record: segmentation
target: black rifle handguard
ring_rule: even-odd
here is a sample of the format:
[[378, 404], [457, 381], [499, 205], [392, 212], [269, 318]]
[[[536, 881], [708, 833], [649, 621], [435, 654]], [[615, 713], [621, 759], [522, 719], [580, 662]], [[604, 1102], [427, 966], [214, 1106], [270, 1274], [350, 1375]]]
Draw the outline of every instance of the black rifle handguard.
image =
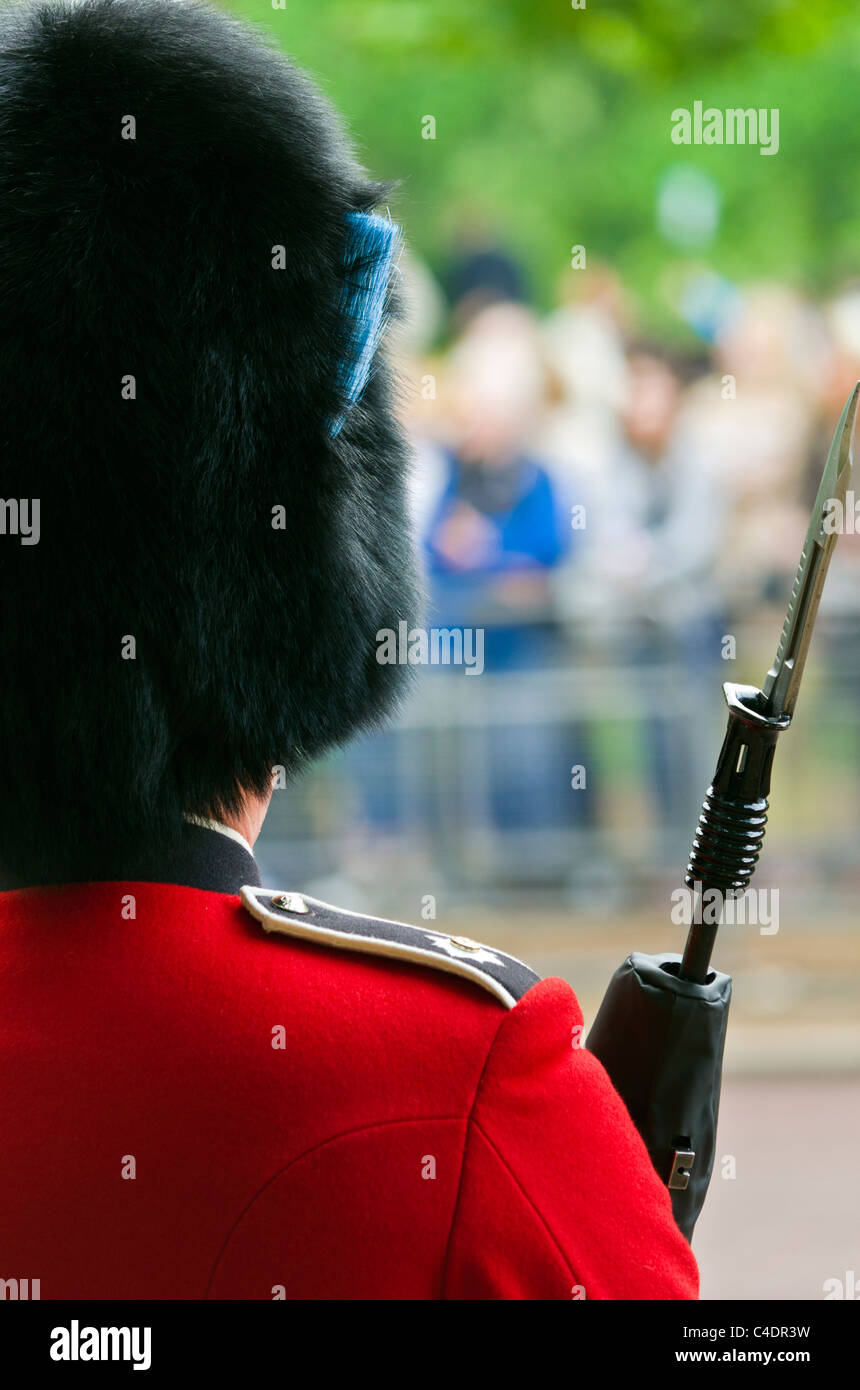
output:
[[731, 994], [731, 977], [712, 970], [705, 985], [679, 977], [680, 956], [676, 953], [651, 955], [635, 952], [615, 971], [588, 1037], [587, 1048], [602, 1062], [628, 1109], [662, 1181], [669, 1186], [675, 1220], [689, 1241], [706, 1195], [714, 1160], [723, 1053]]

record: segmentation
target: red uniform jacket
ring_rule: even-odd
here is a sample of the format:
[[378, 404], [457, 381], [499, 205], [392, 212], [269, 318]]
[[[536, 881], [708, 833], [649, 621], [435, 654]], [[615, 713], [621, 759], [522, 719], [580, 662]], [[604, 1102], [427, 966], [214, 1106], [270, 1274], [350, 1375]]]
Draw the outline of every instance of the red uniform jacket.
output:
[[0, 899], [0, 1279], [38, 1280], [42, 1299], [679, 1299], [697, 1296], [696, 1262], [672, 1219], [669, 1197], [601, 1064], [578, 1044], [583, 1017], [571, 988], [557, 978], [536, 982], [519, 962], [459, 937], [362, 918], [257, 887], [254, 860], [225, 836], [195, 830], [207, 856], [235, 861], [165, 873], [180, 882], [118, 881], [7, 892]]

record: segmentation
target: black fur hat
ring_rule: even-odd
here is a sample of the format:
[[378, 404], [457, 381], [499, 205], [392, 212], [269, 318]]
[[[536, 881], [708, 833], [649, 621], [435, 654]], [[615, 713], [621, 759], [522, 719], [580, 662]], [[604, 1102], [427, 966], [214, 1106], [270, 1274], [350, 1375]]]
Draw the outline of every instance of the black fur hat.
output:
[[[128, 846], [159, 843], [177, 834], [183, 812], [210, 814], [236, 806], [240, 788], [263, 792], [278, 764], [290, 770], [384, 715], [401, 669], [376, 662], [376, 632], [414, 615], [416, 584], [404, 499], [408, 455], [391, 410], [389, 372], [377, 364], [356, 405], [344, 397], [356, 335], [348, 294], [349, 224], [379, 202], [383, 189], [363, 176], [328, 107], [306, 78], [250, 29], [208, 5], [171, 0], [58, 0], [0, 10], [0, 633], [0, 861], [6, 880], [28, 883], [110, 876]], [[38, 498], [38, 533], [27, 504]]]

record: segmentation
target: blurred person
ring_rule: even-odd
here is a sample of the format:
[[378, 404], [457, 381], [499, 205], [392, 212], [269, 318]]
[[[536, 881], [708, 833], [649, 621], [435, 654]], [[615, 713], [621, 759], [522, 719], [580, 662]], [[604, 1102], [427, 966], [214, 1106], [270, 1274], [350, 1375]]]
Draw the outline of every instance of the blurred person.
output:
[[494, 226], [490, 213], [481, 203], [471, 200], [457, 206], [452, 220], [451, 239], [453, 246], [443, 280], [450, 308], [451, 322], [456, 332], [463, 332], [474, 318], [480, 315], [486, 307], [498, 303], [528, 303], [530, 295], [527, 273], [520, 259], [505, 242]]
[[[445, 627], [478, 628], [484, 630], [484, 665], [489, 674], [540, 670], [561, 664], [568, 656], [565, 634], [556, 611], [552, 577], [574, 547], [567, 500], [531, 447], [545, 400], [546, 378], [539, 337], [532, 313], [520, 306], [500, 303], [478, 314], [451, 352], [447, 374], [451, 398], [451, 443], [444, 455], [446, 476], [434, 513], [429, 517], [425, 537], [433, 620]], [[590, 815], [590, 793], [571, 797], [566, 769], [571, 761], [569, 712], [561, 709], [549, 720], [534, 719], [486, 731], [492, 819], [497, 828], [523, 828], [580, 823]]]
[[[470, 939], [354, 914], [289, 891], [262, 889], [252, 846], [268, 810], [274, 771], [296, 774], [314, 757], [383, 717], [401, 686], [402, 668], [378, 663], [377, 632], [415, 614], [416, 585], [403, 482], [407, 459], [374, 329], [384, 309], [393, 229], [372, 214], [384, 191], [359, 168], [322, 96], [251, 29], [206, 5], [157, 0], [59, 0], [0, 13], [0, 256], [7, 351], [2, 360], [5, 497], [41, 500], [41, 535], [0, 534], [0, 598], [5, 664], [0, 693], [0, 1116], [0, 1274], [4, 1288], [38, 1278], [43, 1299], [447, 1299], [694, 1298], [696, 1262], [673, 1220], [668, 1192], [601, 1065], [576, 1040], [583, 1017], [571, 988]], [[123, 112], [141, 113], [136, 140], [123, 141]], [[289, 505], [290, 527], [272, 524]]]
[[552, 628], [550, 572], [570, 550], [573, 536], [564, 512], [564, 500], [543, 465], [533, 457], [530, 445], [543, 405], [546, 381], [535, 321], [530, 311], [512, 304], [497, 304], [476, 317], [450, 352], [446, 370], [449, 443], [442, 449], [443, 473], [436, 504], [426, 521], [425, 546], [434, 589], [450, 614], [453, 604], [465, 603], [472, 610], [511, 612], [512, 625], [500, 625], [490, 638], [489, 659], [493, 669], [525, 662], [528, 651], [546, 652], [546, 633], [532, 632], [544, 618]]
[[618, 444], [620, 413], [628, 386], [625, 341], [633, 322], [633, 310], [619, 277], [610, 267], [598, 265], [586, 270], [567, 270], [558, 285], [558, 304], [541, 323], [542, 348], [556, 388], [541, 422], [538, 442], [542, 457], [564, 487], [572, 481], [597, 506], [610, 477], [608, 462]]
[[[680, 371], [661, 348], [645, 342], [633, 345], [628, 354], [628, 387], [621, 418], [623, 436], [609, 465], [611, 488], [603, 488], [603, 506], [596, 520], [591, 552], [593, 582], [602, 588], [607, 631], [615, 634], [615, 659], [643, 672], [650, 667], [676, 668], [689, 689], [691, 683], [709, 681], [719, 660], [724, 618], [714, 580], [715, 565], [725, 538], [726, 510], [723, 489], [710, 464], [693, 450], [684, 413], [684, 391]], [[651, 712], [644, 719], [661, 822], [673, 837], [673, 828], [689, 822], [691, 785], [700, 781], [693, 734], [670, 719]], [[672, 837], [666, 852], [675, 853]]]
[[[433, 626], [482, 632], [482, 665], [489, 674], [557, 665], [563, 654], [563, 636], [554, 613], [552, 575], [571, 549], [571, 534], [559, 490], [550, 475], [523, 447], [539, 419], [544, 397], [545, 379], [536, 324], [531, 312], [518, 305], [500, 302], [475, 315], [442, 366], [435, 438], [418, 432], [411, 507], [424, 541]], [[588, 812], [587, 796], [571, 797], [564, 772], [566, 753], [558, 741], [558, 730], [527, 720], [513, 728], [475, 733], [466, 760], [473, 770], [469, 773], [452, 747], [457, 731], [391, 730], [358, 741], [348, 755], [348, 770], [357, 788], [366, 832], [358, 854], [347, 849], [344, 867], [359, 880], [393, 857], [400, 867], [419, 858], [421, 836], [444, 844], [451, 805], [435, 774], [438, 767], [463, 770], [462, 783], [454, 800], [475, 819], [503, 828], [535, 829], [545, 824], [565, 824], [576, 811]], [[479, 751], [489, 770], [489, 786], [476, 769]], [[462, 669], [427, 671], [426, 675], [462, 677]]]
[[766, 284], [751, 286], [740, 295], [739, 306], [718, 332], [715, 345], [715, 372], [702, 378], [688, 394], [686, 412], [691, 444], [697, 458], [722, 480], [730, 515], [719, 557], [718, 576], [733, 611], [740, 615], [765, 600], [783, 594], [785, 576], [793, 573], [797, 557], [797, 538], [805, 533], [808, 519], [805, 491], [806, 469], [816, 427], [817, 406], [829, 360], [828, 337], [820, 310], [795, 292], [780, 285]]

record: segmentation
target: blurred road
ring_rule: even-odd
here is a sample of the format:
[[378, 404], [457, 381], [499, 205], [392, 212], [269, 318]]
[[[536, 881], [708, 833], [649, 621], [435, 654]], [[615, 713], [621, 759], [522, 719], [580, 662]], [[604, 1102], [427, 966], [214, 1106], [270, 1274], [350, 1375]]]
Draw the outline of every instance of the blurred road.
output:
[[[701, 1269], [701, 1298], [823, 1300], [825, 1280], [840, 1279], [844, 1292], [847, 1271], [854, 1271], [853, 1282], [860, 1280], [860, 1077], [806, 1079], [732, 1077], [724, 1084], [714, 1178], [692, 1243]], [[720, 1168], [731, 1171], [733, 1158], [736, 1177], [720, 1177]], [[849, 1293], [850, 1298], [860, 1297], [860, 1286]]]

